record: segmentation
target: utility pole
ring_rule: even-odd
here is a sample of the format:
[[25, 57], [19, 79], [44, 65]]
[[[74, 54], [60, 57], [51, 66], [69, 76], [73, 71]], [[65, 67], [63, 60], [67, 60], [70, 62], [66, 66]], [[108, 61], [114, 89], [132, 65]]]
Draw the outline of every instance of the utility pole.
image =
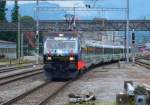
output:
[[36, 0], [36, 54], [37, 52], [36, 57], [36, 64], [39, 64], [39, 0]]
[[112, 35], [113, 47], [113, 58], [112, 56], [113, 60], [115, 57], [114, 56], [114, 52], [115, 40], [115, 35], [114, 30]]
[[20, 16], [18, 14], [18, 59], [20, 64], [20, 56], [21, 50], [20, 52], [21, 47], [21, 43], [20, 34], [21, 34], [20, 27]]
[[127, 0], [127, 5], [126, 3], [127, 7], [127, 13], [126, 11], [127, 16], [127, 20], [126, 18], [127, 21], [126, 26], [126, 62], [129, 63], [129, 44], [130, 40], [129, 35], [129, 0]]
[[23, 44], [24, 40], [23, 36], [24, 38], [24, 36], [22, 31], [21, 36], [21, 54], [22, 60], [24, 55], [23, 49], [24, 51], [24, 42]]
[[126, 31], [125, 29], [124, 36], [124, 56], [126, 61], [126, 55], [127, 57], [126, 51], [127, 53], [126, 48], [127, 48], [126, 45]]
[[75, 20], [76, 16], [75, 11], [76, 11], [76, 7], [74, 5], [74, 12], [73, 23], [72, 22], [73, 26], [73, 30], [76, 26]]

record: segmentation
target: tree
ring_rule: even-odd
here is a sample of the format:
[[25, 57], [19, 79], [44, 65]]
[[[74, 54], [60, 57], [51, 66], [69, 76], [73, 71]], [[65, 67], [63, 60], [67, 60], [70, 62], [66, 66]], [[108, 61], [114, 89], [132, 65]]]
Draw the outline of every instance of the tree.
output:
[[11, 41], [16, 42], [16, 35], [12, 33], [14, 33], [15, 32], [11, 32], [7, 31], [9, 32], [4, 31], [2, 32], [0, 32], [0, 40]]
[[[9, 32], [3, 31], [4, 32], [0, 32], [0, 40], [12, 41], [16, 41], [16, 34], [13, 34], [13, 32]], [[5, 15], [6, 15], [5, 11], [7, 10], [6, 7], [6, 0], [1, 0], [0, 3], [0, 22], [6, 22], [7, 20]]]
[[4, 0], [0, 1], [0, 22], [5, 22], [6, 20], [6, 16], [5, 18], [6, 12], [5, 14], [6, 8], [5, 9], [6, 5], [6, 2], [7, 1]]
[[14, 8], [13, 8], [11, 16], [12, 20], [12, 22], [18, 22], [19, 11], [18, 0], [15, 0]]
[[[12, 22], [18, 22], [19, 12], [18, 0], [15, 0], [14, 4], [14, 8], [13, 8], [11, 16]], [[19, 44], [17, 39], [19, 39], [17, 38], [21, 36], [16, 33], [18, 32], [14, 32], [11, 34], [15, 35], [17, 45], [16, 46], [17, 57], [17, 59], [20, 55], [18, 51], [18, 49], [21, 49], [17, 47], [19, 47], [18, 43]]]
[[30, 16], [23, 16], [23, 18], [22, 16], [20, 20], [21, 24], [27, 25], [26, 24], [29, 26], [35, 27], [35, 20]]

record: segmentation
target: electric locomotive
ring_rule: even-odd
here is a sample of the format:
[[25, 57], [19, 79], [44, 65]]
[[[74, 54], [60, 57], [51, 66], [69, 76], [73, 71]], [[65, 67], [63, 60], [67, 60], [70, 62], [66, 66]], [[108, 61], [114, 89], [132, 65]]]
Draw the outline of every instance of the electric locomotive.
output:
[[44, 65], [45, 63], [44, 68], [45, 74], [48, 79], [52, 79], [59, 78], [57, 79], [75, 78], [78, 74], [80, 69], [83, 69], [85, 65], [84, 66], [84, 62], [80, 61], [80, 57], [79, 53], [80, 47], [79, 45], [80, 41], [80, 34], [77, 32], [60, 32], [56, 33], [49, 33], [44, 39]]

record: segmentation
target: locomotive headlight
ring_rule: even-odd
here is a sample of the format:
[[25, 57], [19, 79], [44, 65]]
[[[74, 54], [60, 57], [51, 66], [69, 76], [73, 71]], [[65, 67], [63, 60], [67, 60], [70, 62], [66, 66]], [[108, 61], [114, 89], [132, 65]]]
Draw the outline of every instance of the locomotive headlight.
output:
[[49, 57], [46, 59], [51, 60], [52, 60], [52, 57]]
[[69, 60], [72, 61], [74, 60], [74, 57], [70, 57]]

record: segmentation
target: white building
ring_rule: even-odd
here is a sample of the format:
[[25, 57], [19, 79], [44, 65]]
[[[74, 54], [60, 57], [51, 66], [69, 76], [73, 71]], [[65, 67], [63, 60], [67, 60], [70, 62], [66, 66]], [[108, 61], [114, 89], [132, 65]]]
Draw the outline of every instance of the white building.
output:
[[14, 42], [6, 41], [0, 40], [0, 59], [3, 58], [15, 59], [16, 57], [16, 43]]

